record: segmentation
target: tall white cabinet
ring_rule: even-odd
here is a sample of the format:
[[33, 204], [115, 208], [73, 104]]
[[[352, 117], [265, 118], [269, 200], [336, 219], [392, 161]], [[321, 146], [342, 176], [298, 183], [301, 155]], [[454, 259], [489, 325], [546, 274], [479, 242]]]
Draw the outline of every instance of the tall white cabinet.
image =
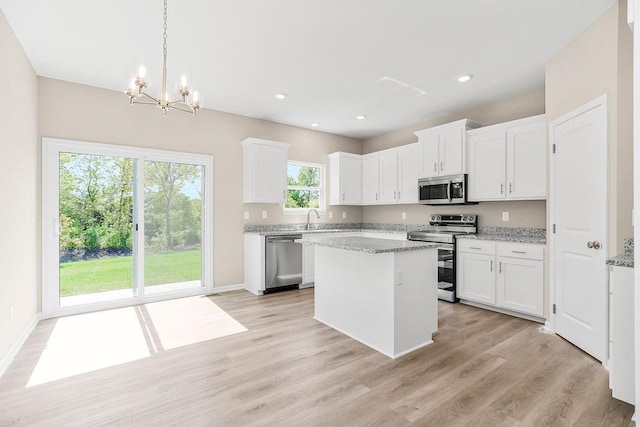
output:
[[260, 203], [277, 204], [286, 202], [288, 149], [290, 144], [255, 138], [248, 138], [242, 141], [243, 151], [243, 203]]
[[527, 200], [546, 198], [546, 172], [545, 115], [532, 117], [473, 130], [467, 132], [467, 141], [469, 196], [469, 201]]
[[479, 127], [480, 125], [467, 119], [465, 119], [418, 131], [414, 133], [418, 138], [418, 174], [420, 178], [459, 174], [466, 172], [465, 158], [466, 142], [466, 136], [467, 130], [473, 129]]
[[328, 154], [329, 172], [329, 205], [362, 205], [362, 155], [340, 152]]

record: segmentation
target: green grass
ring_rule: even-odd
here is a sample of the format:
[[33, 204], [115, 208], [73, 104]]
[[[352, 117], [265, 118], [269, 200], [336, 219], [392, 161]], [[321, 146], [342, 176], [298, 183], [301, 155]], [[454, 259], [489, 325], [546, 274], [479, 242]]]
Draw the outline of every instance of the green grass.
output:
[[[121, 256], [82, 261], [60, 263], [60, 296], [62, 297], [114, 290], [128, 289], [132, 287], [133, 256]], [[195, 280], [199, 280], [201, 276], [201, 249], [194, 249], [185, 251], [151, 254], [145, 254], [145, 286], [149, 286]]]

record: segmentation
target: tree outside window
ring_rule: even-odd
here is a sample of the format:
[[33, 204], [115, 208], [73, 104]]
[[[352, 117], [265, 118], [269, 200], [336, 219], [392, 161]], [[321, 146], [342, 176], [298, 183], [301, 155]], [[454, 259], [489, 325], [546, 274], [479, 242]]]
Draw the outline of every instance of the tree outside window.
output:
[[323, 178], [324, 165], [296, 162], [289, 161], [287, 171], [287, 180], [288, 188], [285, 209], [309, 209], [313, 208], [320, 209], [324, 209]]

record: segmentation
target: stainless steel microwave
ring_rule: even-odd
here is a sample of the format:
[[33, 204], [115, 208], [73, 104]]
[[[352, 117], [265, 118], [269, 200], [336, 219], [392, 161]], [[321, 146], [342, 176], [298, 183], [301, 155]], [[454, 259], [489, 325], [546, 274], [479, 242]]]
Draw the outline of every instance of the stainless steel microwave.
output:
[[427, 205], [446, 205], [475, 204], [467, 201], [467, 174], [459, 174], [461, 175], [444, 176], [428, 178], [423, 178], [418, 180], [419, 192], [419, 203]]

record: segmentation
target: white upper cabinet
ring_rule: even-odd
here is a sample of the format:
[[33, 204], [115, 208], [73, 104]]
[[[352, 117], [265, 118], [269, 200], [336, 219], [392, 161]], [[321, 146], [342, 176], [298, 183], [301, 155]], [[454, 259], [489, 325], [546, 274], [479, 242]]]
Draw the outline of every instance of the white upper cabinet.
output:
[[397, 148], [398, 156], [398, 203], [417, 203], [419, 198], [417, 181], [418, 179], [418, 143], [405, 145]]
[[418, 131], [414, 133], [418, 138], [418, 174], [419, 178], [459, 174], [466, 172], [465, 162], [466, 134], [467, 130], [479, 127], [479, 125], [467, 119], [463, 119], [458, 121]]
[[393, 149], [389, 150], [386, 150], [379, 153], [380, 165], [380, 183], [381, 203], [386, 204], [397, 203], [398, 187], [398, 170], [397, 151]]
[[329, 164], [329, 205], [362, 205], [362, 155], [340, 152], [328, 154]]
[[546, 197], [545, 119], [543, 115], [533, 117], [472, 130], [467, 133], [469, 201], [545, 199]]
[[277, 204], [286, 202], [288, 148], [290, 144], [254, 138], [248, 138], [242, 141], [243, 151], [243, 203], [260, 203]]
[[380, 172], [379, 157], [377, 153], [362, 156], [362, 203], [366, 205], [371, 205], [380, 203]]

